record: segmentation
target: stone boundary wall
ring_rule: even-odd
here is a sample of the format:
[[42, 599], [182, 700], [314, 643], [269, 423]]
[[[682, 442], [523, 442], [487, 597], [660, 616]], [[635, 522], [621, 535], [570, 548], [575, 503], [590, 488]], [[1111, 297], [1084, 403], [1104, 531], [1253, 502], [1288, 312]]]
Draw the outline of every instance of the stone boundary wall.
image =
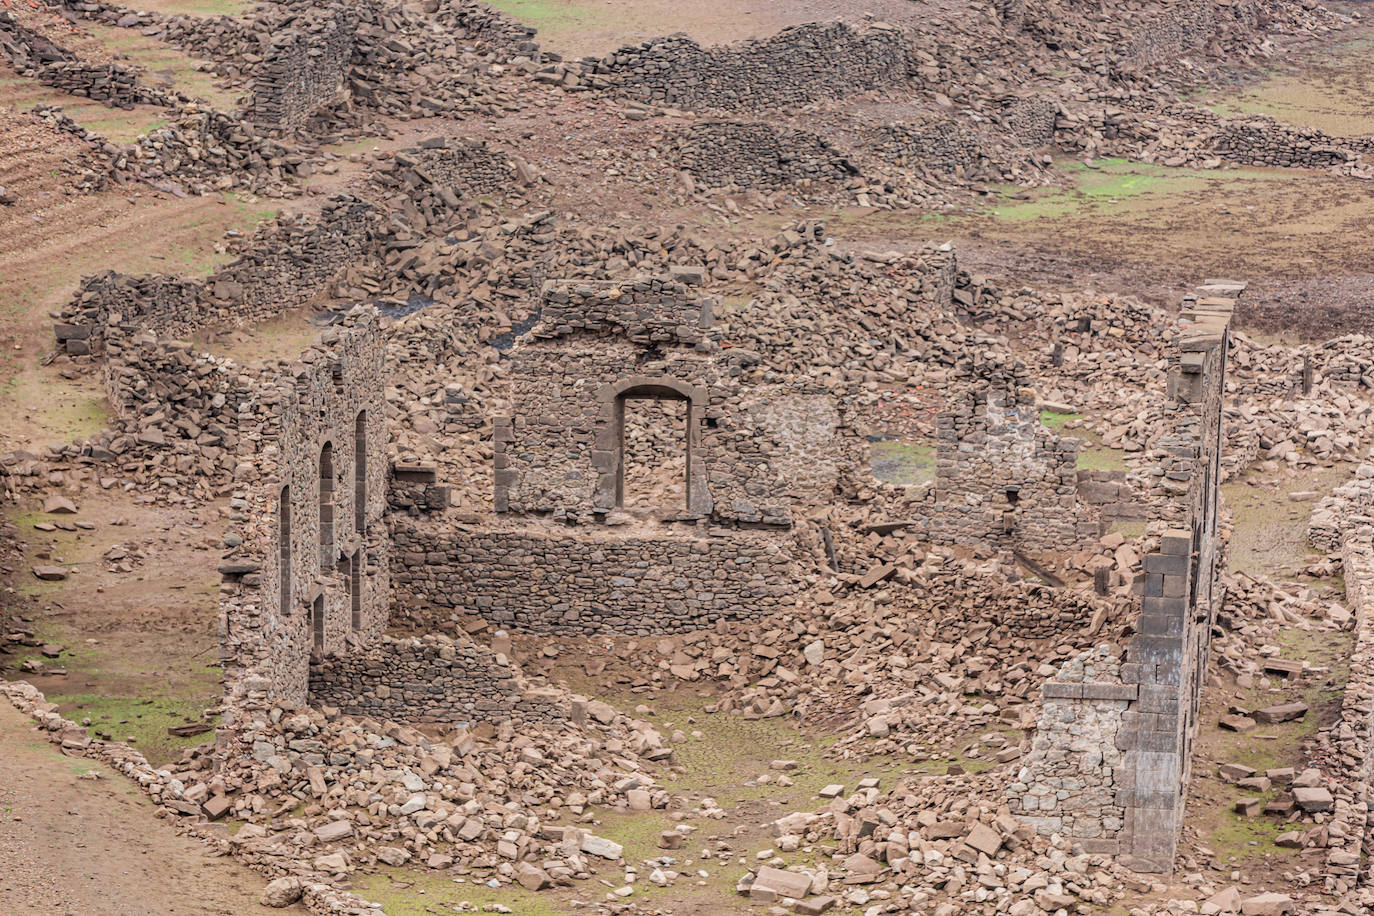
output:
[[419, 198], [423, 189], [432, 188], [442, 195], [447, 206], [455, 209], [460, 205], [462, 197], [481, 197], [506, 192], [514, 186], [523, 186], [533, 182], [533, 173], [510, 157], [489, 148], [484, 141], [475, 139], [435, 137], [424, 141], [419, 146], [399, 150], [388, 160], [377, 164], [371, 177], [381, 186], [404, 194], [411, 199]]
[[373, 250], [373, 236], [380, 224], [380, 215], [370, 203], [342, 195], [329, 201], [318, 219], [280, 219], [256, 233], [248, 251], [204, 280], [158, 275], [132, 276], [109, 271], [86, 278], [73, 301], [65, 306], [54, 329], [58, 344], [71, 355], [99, 352], [109, 326], [121, 325], [128, 331], [150, 331], [162, 337], [180, 337], [206, 327], [238, 325], [262, 320], [314, 301], [342, 269], [355, 264]]
[[707, 628], [722, 620], [752, 620], [793, 607], [798, 588], [789, 539], [763, 531], [732, 531], [720, 537], [678, 534], [662, 529], [621, 533], [615, 529], [598, 529], [594, 536], [568, 533], [566, 528], [533, 524], [485, 529], [393, 515], [393, 580], [397, 602], [413, 608], [453, 609], [481, 616], [495, 626], [512, 631], [574, 636], [603, 632], [641, 636], [678, 633]]
[[681, 33], [625, 47], [600, 59], [585, 59], [583, 67], [610, 80], [624, 95], [652, 104], [692, 110], [755, 111], [787, 107], [907, 83], [917, 62], [909, 37], [903, 30], [884, 24], [872, 24], [860, 30], [839, 21], [792, 26], [768, 38], [705, 48]]
[[[1148, 456], [1157, 462], [1150, 475], [1151, 529], [1160, 534], [1158, 549], [1142, 558], [1145, 575], [1139, 625], [1119, 668], [1087, 677], [1067, 668], [1044, 687], [1045, 705], [1033, 750], [1009, 795], [1013, 811], [1042, 833], [1068, 828], [1087, 835], [1094, 851], [1121, 854], [1123, 864], [1141, 872], [1171, 871], [1186, 797], [1201, 686], [1206, 674], [1211, 627], [1224, 600], [1224, 546], [1219, 532], [1223, 402], [1231, 317], [1244, 285], [1211, 280], [1183, 302], [1176, 335], [1168, 348], [1169, 431], [1159, 439]], [[1084, 740], [1065, 722], [1082, 721], [1091, 736]]]
[[1159, 13], [1144, 20], [1133, 37], [1122, 50], [1120, 58], [1128, 68], [1145, 69], [1176, 59], [1188, 51], [1212, 41], [1228, 17], [1253, 30], [1258, 24], [1259, 4], [1245, 0], [1235, 3], [1219, 3], [1215, 0], [1164, 0], [1157, 4]]
[[871, 132], [868, 144], [881, 159], [897, 166], [924, 169], [931, 172], [973, 177], [1001, 172], [1001, 167], [995, 163], [992, 153], [993, 142], [986, 128], [979, 128], [968, 122], [951, 118], [937, 118], [918, 124], [885, 124]]
[[1374, 516], [1374, 464], [1362, 464], [1357, 468], [1353, 479], [1337, 488], [1314, 507], [1309, 519], [1308, 538], [1313, 547], [1327, 553], [1342, 551], [1351, 519], [1363, 516]]
[[225, 726], [231, 727], [236, 706], [273, 705], [297, 707], [306, 703], [309, 658], [345, 655], [382, 636], [390, 603], [390, 544], [383, 518], [386, 508], [386, 417], [384, 350], [375, 310], [357, 309], [342, 328], [331, 328], [283, 374], [260, 382], [239, 409], [242, 439], [256, 448], [256, 454], [238, 456], [259, 466], [257, 482], [236, 494], [241, 542], [222, 562], [220, 638], [229, 705]]
[[310, 668], [310, 703], [338, 707], [344, 714], [400, 722], [458, 724], [509, 721], [555, 724], [568, 720], [570, 711], [561, 704], [558, 691], [534, 692], [525, 684], [516, 667], [503, 655], [467, 640], [457, 641], [434, 633], [420, 638], [395, 639], [386, 635], [363, 651], [325, 658]]
[[668, 159], [688, 172], [698, 184], [710, 188], [731, 187], [771, 189], [805, 181], [824, 183], [840, 182], [860, 174], [859, 168], [827, 139], [811, 132], [793, 129], [762, 121], [709, 120], [696, 123], [678, 131], [669, 139]]
[[1328, 731], [1334, 742], [1334, 766], [1329, 767], [1334, 783], [1334, 806], [1323, 873], [1328, 892], [1344, 897], [1358, 885], [1374, 886], [1367, 866], [1362, 866], [1362, 857], [1370, 842], [1369, 803], [1374, 794], [1374, 507], [1366, 507], [1363, 515], [1356, 512], [1346, 517], [1341, 551], [1347, 601], [1355, 619], [1355, 644], [1350, 657], [1350, 676], [1345, 687], [1339, 721]]
[[356, 17], [342, 5], [320, 14], [298, 18], [291, 29], [274, 32], [263, 61], [254, 71], [251, 98], [247, 113], [250, 121], [258, 126], [281, 129], [301, 126], [321, 108], [345, 97], [347, 76], [357, 25]]
[[8, 61], [23, 75], [35, 78], [43, 84], [71, 94], [101, 102], [112, 107], [129, 108], [138, 103], [165, 104], [172, 94], [142, 86], [136, 70], [113, 61], [100, 62], [82, 61], [70, 52], [21, 24], [13, 14], [0, 9], [0, 57]]

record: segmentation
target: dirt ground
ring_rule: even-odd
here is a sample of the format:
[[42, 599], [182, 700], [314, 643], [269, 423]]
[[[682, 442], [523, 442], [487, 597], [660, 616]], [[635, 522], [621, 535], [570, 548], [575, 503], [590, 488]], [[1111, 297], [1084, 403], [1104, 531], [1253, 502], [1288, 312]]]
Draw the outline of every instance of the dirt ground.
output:
[[[106, 766], [81, 758], [65, 757], [31, 728], [28, 718], [3, 701], [0, 710], [0, 830], [0, 911], [9, 916], [230, 916], [264, 912], [257, 899], [266, 881], [229, 858], [209, 858], [205, 846], [193, 838], [177, 836], [140, 789]], [[279, 912], [304, 913], [304, 908], [294, 907]]]

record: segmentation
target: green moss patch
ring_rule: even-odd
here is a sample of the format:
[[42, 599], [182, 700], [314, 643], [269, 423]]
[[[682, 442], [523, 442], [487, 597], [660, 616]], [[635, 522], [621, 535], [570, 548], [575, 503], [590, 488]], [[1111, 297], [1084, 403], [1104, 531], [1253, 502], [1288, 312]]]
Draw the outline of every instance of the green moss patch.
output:
[[915, 442], [904, 440], [884, 440], [870, 443], [870, 468], [875, 478], [885, 482], [900, 485], [917, 485], [934, 480], [936, 467], [935, 444], [928, 442]]

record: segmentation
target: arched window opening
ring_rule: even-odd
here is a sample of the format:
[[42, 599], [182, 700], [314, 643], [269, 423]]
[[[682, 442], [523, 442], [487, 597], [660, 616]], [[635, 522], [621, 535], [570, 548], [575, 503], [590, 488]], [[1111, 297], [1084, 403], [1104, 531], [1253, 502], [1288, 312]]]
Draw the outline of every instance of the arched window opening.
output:
[[351, 555], [348, 574], [348, 587], [351, 605], [351, 614], [352, 630], [357, 631], [362, 629], [362, 591], [361, 582], [362, 568], [365, 561], [365, 554], [361, 548]]
[[318, 656], [323, 656], [325, 641], [325, 599], [323, 593], [314, 600], [311, 607], [312, 652]]
[[333, 495], [335, 483], [335, 477], [332, 444], [326, 442], [321, 451], [319, 463], [319, 542], [320, 564], [322, 569], [328, 570], [334, 564], [334, 514]]
[[278, 513], [279, 569], [279, 617], [284, 618], [291, 612], [292, 584], [291, 517], [290, 486], [284, 486], [280, 489]]
[[687, 507], [691, 460], [690, 448], [692, 407], [689, 401], [673, 392], [658, 389], [647, 391], [633, 389], [617, 397], [616, 418], [619, 435], [619, 471], [617, 479], [617, 505], [627, 509], [680, 511]]
[[354, 504], [355, 530], [359, 537], [364, 536], [366, 528], [367, 482], [366, 411], [360, 411], [355, 419], [354, 442]]

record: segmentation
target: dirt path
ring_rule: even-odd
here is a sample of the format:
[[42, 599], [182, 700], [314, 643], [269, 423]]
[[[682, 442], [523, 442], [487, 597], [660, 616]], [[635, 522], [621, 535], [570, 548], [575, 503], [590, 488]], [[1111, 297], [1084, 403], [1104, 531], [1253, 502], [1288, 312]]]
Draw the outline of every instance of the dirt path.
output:
[[[199, 841], [175, 835], [151, 804], [132, 784], [104, 765], [81, 758], [66, 758], [31, 729], [28, 719], [4, 701], [0, 706], [0, 815], [0, 911], [9, 916], [91, 916], [224, 916], [265, 912], [256, 899], [266, 881], [228, 858], [209, 858]], [[82, 778], [89, 770], [101, 774], [99, 779]], [[296, 908], [279, 912], [304, 912]]]

